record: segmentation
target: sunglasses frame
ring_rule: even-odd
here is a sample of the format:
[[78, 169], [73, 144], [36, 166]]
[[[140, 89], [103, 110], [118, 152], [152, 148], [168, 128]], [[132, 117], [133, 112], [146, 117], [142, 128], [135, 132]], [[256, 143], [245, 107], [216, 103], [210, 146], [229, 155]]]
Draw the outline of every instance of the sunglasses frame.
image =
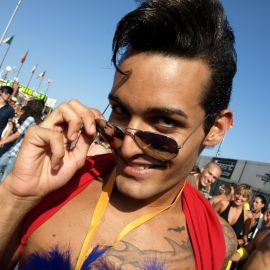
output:
[[[127, 135], [132, 137], [132, 138], [139, 148], [143, 150], [147, 154], [151, 156], [151, 154], [147, 153], [145, 149], [138, 143], [135, 136], [136, 136], [136, 132], [144, 132], [150, 134], [161, 135], [159, 136], [164, 137], [171, 140], [175, 142], [175, 144], [177, 147], [177, 152], [167, 152], [174, 156], [170, 158], [167, 159], [157, 158], [164, 161], [168, 161], [174, 158], [178, 155], [180, 149], [182, 149], [185, 144], [188, 140], [204, 122], [210, 115], [211, 114], [207, 114], [204, 118], [189, 134], [183, 142], [182, 144], [178, 144], [178, 143], [175, 138], [171, 137], [171, 136], [156, 132], [148, 131], [141, 130], [114, 124], [111, 122], [104, 119], [96, 119], [97, 129], [103, 138], [102, 134], [102, 130], [100, 133], [99, 129], [103, 129], [102, 125], [99, 125], [98, 122], [101, 121], [112, 126], [114, 129], [116, 128], [120, 130], [123, 134], [123, 137], [127, 136]], [[103, 116], [106, 111], [110, 105], [111, 104], [108, 104], [102, 114]], [[106, 137], [102, 139], [106, 140]], [[157, 157], [152, 156], [156, 159]]]

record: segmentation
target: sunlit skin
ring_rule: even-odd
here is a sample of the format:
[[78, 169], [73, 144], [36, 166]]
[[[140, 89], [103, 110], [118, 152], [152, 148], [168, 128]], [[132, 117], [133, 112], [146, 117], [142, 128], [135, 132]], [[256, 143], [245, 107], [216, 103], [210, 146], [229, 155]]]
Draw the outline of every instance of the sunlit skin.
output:
[[[114, 151], [116, 162], [116, 183], [100, 225], [91, 243], [92, 246], [115, 243], [118, 234], [125, 226], [137, 218], [170, 205], [180, 191], [184, 184], [186, 177], [193, 167], [197, 158], [203, 147], [210, 147], [219, 143], [228, 128], [231, 121], [232, 113], [227, 109], [221, 112], [220, 118], [216, 119], [210, 130], [206, 135], [203, 126], [205, 112], [200, 104], [201, 98], [205, 93], [211, 74], [209, 68], [201, 59], [184, 59], [153, 54], [140, 53], [128, 56], [120, 65], [121, 70], [131, 72], [128, 78], [117, 72], [109, 98], [112, 108], [112, 113], [109, 120], [115, 124], [141, 130], [161, 133], [173, 137], [180, 146], [193, 131], [192, 135], [186, 142], [175, 158], [167, 162], [160, 161], [147, 155], [137, 145], [130, 135], [125, 136], [122, 146]], [[117, 243], [105, 256], [118, 265], [124, 264], [123, 270], [140, 269], [131, 267], [132, 259], [138, 266], [146, 258], [141, 254], [147, 254], [154, 257], [159, 253], [166, 257], [166, 264], [172, 269], [178, 269], [181, 262], [181, 269], [195, 269], [194, 255], [184, 214], [182, 208], [181, 199], [174, 205], [154, 218], [128, 233], [124, 238], [125, 242]], [[24, 255], [25, 256], [37, 251], [47, 251], [52, 247], [57, 246], [62, 250], [71, 249], [71, 261], [74, 266], [78, 257], [95, 208], [105, 182], [110, 174], [110, 170], [86, 188], [56, 213], [33, 233], [28, 240]], [[43, 122], [44, 128], [55, 128], [63, 115], [63, 111], [71, 117], [73, 115], [69, 104], [54, 112]], [[231, 241], [234, 237], [228, 224], [222, 224], [229, 253], [234, 249], [231, 245]], [[89, 135], [82, 133], [78, 143], [81, 147], [89, 142]], [[83, 117], [88, 110], [84, 110], [81, 105], [73, 101], [74, 107], [80, 109], [79, 116]], [[92, 121], [102, 116], [97, 111]], [[121, 250], [121, 257], [114, 255]], [[74, 151], [81, 149], [77, 146]], [[48, 179], [53, 179], [54, 174]]]
[[[137, 129], [158, 132], [171, 136], [180, 144], [185, 140], [188, 135], [205, 117], [205, 113], [200, 104], [200, 96], [207, 83], [210, 73], [208, 67], [200, 60], [189, 60], [153, 55], [141, 54], [129, 57], [120, 67], [123, 71], [131, 70], [131, 75], [128, 80], [118, 88], [113, 88], [110, 100], [113, 110], [109, 121], [119, 125]], [[178, 192], [183, 184], [187, 174], [192, 168], [202, 146], [205, 136], [202, 125], [190, 138], [174, 159], [168, 162], [162, 162], [145, 155], [129, 135], [125, 137], [122, 147], [115, 151], [117, 170], [116, 186], [120, 192], [132, 198], [143, 200], [153, 200], [156, 196], [166, 192], [171, 198], [171, 192]], [[114, 86], [118, 85], [123, 76], [118, 73], [115, 79]]]
[[[249, 255], [247, 260], [244, 264], [243, 269], [248, 270], [270, 269], [270, 211], [268, 211], [264, 213], [264, 220], [262, 229], [260, 229], [256, 235], [245, 247]], [[237, 261], [241, 260], [241, 256], [237, 252], [233, 255], [232, 259], [233, 261]]]
[[262, 198], [256, 197], [255, 198], [252, 205], [252, 212], [257, 213], [261, 213], [262, 210], [265, 205], [263, 203], [261, 199]]
[[249, 196], [246, 192], [242, 190], [241, 192], [237, 193], [234, 194], [234, 197], [233, 204], [237, 206], [244, 206], [245, 203], [249, 200]]
[[[234, 225], [236, 223], [240, 216], [243, 210], [244, 209], [244, 221], [243, 234], [243, 239], [238, 239], [238, 243], [239, 245], [243, 245], [247, 240], [247, 236], [249, 232], [251, 223], [253, 218], [251, 212], [247, 210], [245, 210], [244, 208], [244, 204], [249, 200], [249, 194], [247, 190], [241, 189], [243, 190], [239, 190], [234, 193], [234, 198], [231, 203], [231, 205], [228, 216], [228, 220], [227, 220], [230, 225]], [[231, 202], [227, 200], [223, 200], [215, 205], [214, 204], [214, 209], [220, 214], [227, 208], [230, 203]]]
[[221, 174], [222, 173], [220, 168], [217, 164], [211, 163], [210, 164], [206, 166], [206, 167], [202, 169], [202, 171], [200, 175], [199, 182], [199, 188], [200, 186], [205, 187], [209, 187], [216, 182], [216, 181]]

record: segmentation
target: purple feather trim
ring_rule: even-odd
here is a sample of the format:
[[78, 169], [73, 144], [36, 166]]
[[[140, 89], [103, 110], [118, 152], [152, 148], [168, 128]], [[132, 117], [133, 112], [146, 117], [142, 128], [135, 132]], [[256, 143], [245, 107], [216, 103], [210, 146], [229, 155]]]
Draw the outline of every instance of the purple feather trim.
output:
[[49, 252], [45, 254], [45, 253], [40, 254], [36, 252], [32, 254], [29, 256], [19, 264], [19, 270], [71, 270], [72, 268], [70, 262], [70, 252], [69, 250], [61, 252], [58, 248], [59, 247], [55, 247]]

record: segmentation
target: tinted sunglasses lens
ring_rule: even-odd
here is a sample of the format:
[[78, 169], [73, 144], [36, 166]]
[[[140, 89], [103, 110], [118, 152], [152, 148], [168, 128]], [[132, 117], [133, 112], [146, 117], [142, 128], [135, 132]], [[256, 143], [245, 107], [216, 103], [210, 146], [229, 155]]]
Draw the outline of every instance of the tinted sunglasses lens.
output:
[[164, 135], [153, 133], [151, 132], [137, 131], [134, 136], [134, 138], [139, 147], [143, 149], [145, 153], [157, 159], [164, 160], [169, 160], [173, 158], [177, 155], [178, 151], [178, 146], [175, 140]]
[[[178, 146], [175, 140], [164, 135], [159, 134], [151, 132], [147, 132], [138, 130], [134, 134], [134, 139], [137, 145], [147, 154], [157, 159], [165, 161], [173, 158], [177, 155], [178, 151]], [[97, 125], [97, 129], [100, 134], [105, 141], [110, 144], [111, 147], [115, 149], [121, 147], [124, 139], [125, 135], [124, 131], [117, 127], [102, 119], [96, 120]]]
[[99, 120], [96, 120], [97, 125], [97, 129], [100, 134], [104, 140], [108, 143], [109, 143], [112, 148], [117, 148], [121, 147], [123, 140], [125, 135], [120, 128], [117, 127], [112, 125], [108, 122], [102, 119], [97, 119]]

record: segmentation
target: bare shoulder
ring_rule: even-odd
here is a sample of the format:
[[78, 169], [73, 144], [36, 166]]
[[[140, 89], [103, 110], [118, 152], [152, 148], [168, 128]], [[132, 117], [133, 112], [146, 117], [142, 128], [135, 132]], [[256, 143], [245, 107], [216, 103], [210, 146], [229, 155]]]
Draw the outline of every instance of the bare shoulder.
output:
[[238, 241], [237, 243], [237, 238], [233, 229], [232, 228], [222, 217], [218, 216], [220, 222], [223, 230], [226, 247], [226, 254], [224, 263], [226, 263], [235, 252], [237, 249]]
[[226, 209], [230, 202], [226, 200], [220, 200], [219, 202], [214, 205], [213, 206], [215, 210], [217, 213], [221, 213]]
[[249, 210], [244, 209], [244, 212], [245, 220], [248, 219], [253, 219], [253, 216], [251, 211]]

